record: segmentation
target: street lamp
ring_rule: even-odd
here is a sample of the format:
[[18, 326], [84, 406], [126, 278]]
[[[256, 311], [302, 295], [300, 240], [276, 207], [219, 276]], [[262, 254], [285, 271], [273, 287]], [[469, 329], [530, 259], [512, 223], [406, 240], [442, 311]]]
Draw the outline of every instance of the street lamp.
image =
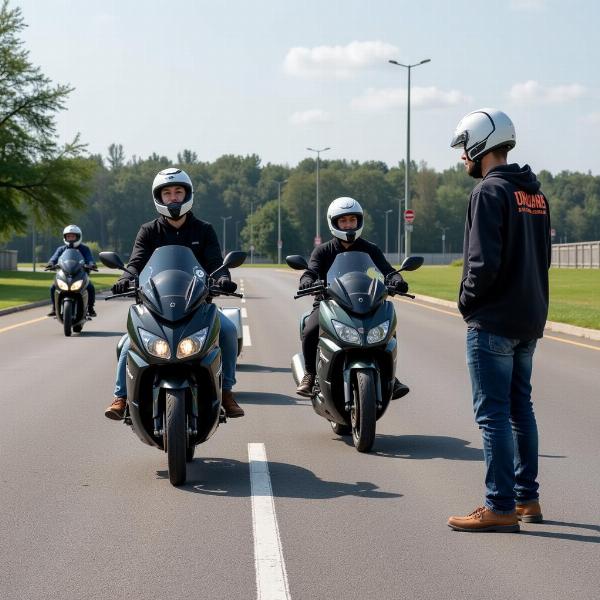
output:
[[385, 251], [386, 255], [387, 255], [389, 251], [388, 246], [388, 214], [394, 211], [392, 210], [394, 209], [390, 209], [385, 211]]
[[235, 222], [235, 247], [236, 249], [239, 248], [239, 228], [240, 222], [239, 220]]
[[447, 227], [441, 226], [438, 222], [437, 226], [442, 232], [441, 241], [442, 239], [442, 250], [443, 260], [445, 257], [446, 251], [445, 242], [446, 236], [445, 232], [451, 227]]
[[220, 216], [223, 221], [223, 238], [222, 236], [223, 244], [223, 257], [225, 257], [226, 253], [226, 221], [232, 218], [232, 216], [228, 216], [226, 217]]
[[281, 264], [282, 239], [281, 236], [281, 186], [287, 182], [287, 179], [281, 181], [277, 181], [273, 182], [278, 186], [278, 231], [277, 250], [278, 264]]
[[[411, 69], [417, 66], [430, 62], [431, 59], [425, 59], [417, 63], [406, 65], [390, 59], [389, 63], [406, 68], [408, 72], [407, 99], [407, 146], [405, 170], [405, 210], [410, 209], [409, 188], [409, 175], [410, 153], [410, 98], [411, 76]], [[411, 249], [411, 235], [408, 227], [405, 230], [405, 257], [409, 256]], [[402, 218], [402, 211], [399, 199], [398, 230], [398, 252], [400, 261], [400, 229]]]
[[319, 202], [319, 169], [320, 153], [332, 148], [328, 147], [320, 149], [315, 149], [308, 147], [307, 150], [317, 153], [316, 174], [316, 226], [315, 245], [320, 242], [320, 225]]

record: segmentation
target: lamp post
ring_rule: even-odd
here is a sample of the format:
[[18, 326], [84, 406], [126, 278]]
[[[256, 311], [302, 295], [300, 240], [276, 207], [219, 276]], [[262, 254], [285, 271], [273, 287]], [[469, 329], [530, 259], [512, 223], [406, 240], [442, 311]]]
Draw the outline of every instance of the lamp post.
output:
[[235, 222], [235, 247], [236, 249], [239, 248], [239, 228], [240, 222], [239, 220]]
[[253, 205], [254, 201], [252, 199], [250, 202], [250, 209], [251, 207], [250, 214], [250, 264], [253, 264], [254, 245], [253, 232]]
[[443, 258], [445, 258], [446, 250], [445, 242], [446, 236], [445, 232], [449, 229], [449, 227], [445, 227], [440, 225], [441, 224], [437, 224], [437, 226], [442, 232], [441, 241], [442, 239], [442, 252]]
[[388, 243], [388, 214], [394, 211], [392, 210], [394, 209], [390, 209], [385, 211], [385, 250], [386, 256], [389, 252]]
[[[417, 63], [406, 65], [390, 59], [389, 63], [406, 68], [408, 72], [407, 99], [407, 145], [405, 171], [405, 210], [410, 209], [409, 186], [410, 145], [410, 99], [411, 77], [411, 69], [426, 63], [430, 62], [431, 59], [425, 59]], [[405, 256], [409, 256], [411, 249], [411, 233], [408, 228], [405, 228]], [[402, 211], [399, 199], [398, 230], [398, 234], [399, 248], [398, 253], [400, 256], [400, 229], [402, 218]]]
[[223, 244], [223, 257], [225, 257], [226, 253], [226, 221], [232, 218], [232, 216], [228, 216], [226, 217], [220, 216], [223, 221], [223, 238], [222, 236]]
[[307, 150], [317, 153], [316, 172], [316, 226], [315, 245], [320, 242], [320, 225], [319, 202], [319, 173], [320, 153], [331, 149], [330, 147], [326, 147], [321, 149], [315, 149], [308, 147]]
[[282, 239], [281, 236], [281, 186], [287, 182], [287, 180], [277, 181], [273, 182], [278, 186], [278, 223], [277, 256], [277, 260], [278, 264], [281, 264]]

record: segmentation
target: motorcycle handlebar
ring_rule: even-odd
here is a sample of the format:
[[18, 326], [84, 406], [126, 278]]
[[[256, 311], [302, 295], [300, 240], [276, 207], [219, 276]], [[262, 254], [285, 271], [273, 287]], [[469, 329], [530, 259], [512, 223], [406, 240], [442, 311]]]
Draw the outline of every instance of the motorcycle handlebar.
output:
[[221, 295], [228, 296], [233, 296], [239, 298], [243, 298], [243, 294], [235, 292], [227, 292], [218, 287], [212, 287], [210, 288], [209, 289], [209, 293], [212, 297]]
[[114, 294], [111, 296], [106, 297], [105, 300], [106, 301], [116, 298], [125, 297], [133, 297], [136, 295], [137, 291], [134, 289], [120, 294]]
[[298, 298], [306, 296], [324, 292], [326, 290], [326, 286], [322, 283], [317, 284], [311, 287], [298, 290], [296, 295], [294, 295], [294, 299], [298, 299]]

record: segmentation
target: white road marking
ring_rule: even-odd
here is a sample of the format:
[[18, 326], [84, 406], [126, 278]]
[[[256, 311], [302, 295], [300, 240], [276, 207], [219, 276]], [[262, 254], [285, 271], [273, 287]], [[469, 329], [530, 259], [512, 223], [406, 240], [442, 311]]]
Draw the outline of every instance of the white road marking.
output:
[[242, 298], [241, 301], [241, 303], [245, 303], [246, 302], [245, 298]]
[[9, 326], [2, 328], [0, 328], [0, 333], [1, 333], [20, 327], [39, 322], [43, 320], [45, 320], [49, 317], [44, 316], [38, 318], [22, 322]]
[[247, 309], [244, 307], [242, 307], [241, 310], [241, 317], [243, 318], [247, 318]]
[[277, 520], [265, 447], [263, 443], [248, 443], [248, 450], [251, 490], [255, 562], [257, 594], [257, 600], [290, 600], [290, 593]]
[[243, 325], [243, 346], [252, 346], [252, 345], [249, 326], [247, 325]]

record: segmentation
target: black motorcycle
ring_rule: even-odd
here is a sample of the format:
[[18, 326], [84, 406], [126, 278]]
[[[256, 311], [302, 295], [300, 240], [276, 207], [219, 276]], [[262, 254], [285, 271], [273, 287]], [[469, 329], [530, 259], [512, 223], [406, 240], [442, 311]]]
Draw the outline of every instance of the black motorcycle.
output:
[[[134, 273], [134, 287], [130, 291], [106, 298], [133, 297], [137, 300], [129, 309], [127, 328], [131, 343], [127, 358], [127, 407], [124, 422], [131, 426], [142, 442], [167, 452], [169, 478], [172, 485], [182, 485], [186, 479], [186, 462], [193, 460], [195, 446], [207, 440], [226, 419], [221, 406], [222, 373], [219, 340], [220, 324], [217, 307], [211, 300], [218, 295], [243, 297], [236, 293], [228, 293], [216, 286], [214, 276], [221, 269], [241, 266], [247, 255], [243, 252], [229, 252], [220, 268], [211, 275], [206, 275], [189, 247], [170, 245], [157, 248], [137, 279]], [[105, 265], [129, 272], [115, 252], [102, 252], [99, 257]], [[116, 350], [119, 356], [124, 337]]]
[[[354, 251], [338, 254], [327, 274], [327, 282], [317, 282], [312, 287], [298, 291], [294, 298], [313, 295], [319, 299], [319, 334], [316, 380], [311, 399], [315, 412], [329, 421], [334, 432], [339, 435], [352, 435], [355, 447], [360, 452], [369, 452], [375, 440], [377, 420], [383, 416], [392, 396], [395, 378], [397, 346], [396, 333], [396, 316], [393, 304], [385, 298], [397, 293], [394, 287], [385, 284], [385, 279], [368, 254]], [[297, 386], [304, 376], [304, 359], [300, 352], [292, 358], [292, 373]], [[423, 257], [412, 256], [407, 258], [396, 272], [417, 270], [423, 263]], [[295, 270], [307, 270], [307, 262], [301, 255], [286, 256], [286, 263]], [[308, 312], [300, 318], [300, 335], [307, 316]], [[397, 294], [415, 298], [410, 294]]]
[[68, 248], [59, 257], [57, 265], [53, 267], [48, 266], [44, 269], [56, 271], [55, 281], [54, 304], [56, 318], [63, 324], [64, 336], [71, 336], [72, 332], [80, 333], [88, 318], [88, 286], [90, 282], [88, 274], [92, 270], [97, 271], [96, 267], [85, 263], [83, 255], [76, 248]]

